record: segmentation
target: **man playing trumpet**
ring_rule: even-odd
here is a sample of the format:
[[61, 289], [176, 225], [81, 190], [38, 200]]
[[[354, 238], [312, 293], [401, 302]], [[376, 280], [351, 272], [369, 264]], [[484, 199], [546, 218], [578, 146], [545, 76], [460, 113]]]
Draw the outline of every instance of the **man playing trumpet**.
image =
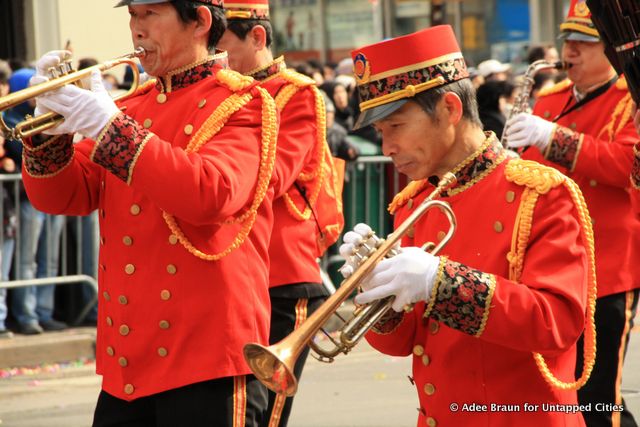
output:
[[[221, 0], [122, 0], [117, 6], [128, 6], [133, 44], [146, 50], [141, 64], [154, 79], [139, 89], [133, 97], [117, 107], [107, 94], [97, 74], [92, 77], [91, 91], [71, 86], [37, 98], [39, 111], [51, 110], [64, 116], [65, 123], [47, 132], [53, 136], [26, 141], [24, 181], [31, 200], [40, 209], [56, 214], [85, 215], [97, 208], [100, 220], [99, 309], [96, 363], [103, 380], [93, 426], [258, 426], [267, 407], [266, 396], [251, 391], [262, 388], [243, 361], [242, 346], [253, 339], [267, 344], [269, 335], [268, 248], [271, 225], [277, 112], [272, 99], [249, 78], [224, 68], [225, 55], [210, 55], [224, 31], [226, 23]], [[60, 55], [55, 52], [44, 56], [39, 63], [41, 70], [58, 63]], [[81, 132], [87, 139], [74, 146], [70, 134]], [[278, 179], [288, 180], [291, 172], [281, 165]]]
[[[360, 304], [394, 295], [393, 310], [366, 335], [371, 345], [389, 355], [413, 355], [413, 377], [420, 399], [418, 426], [583, 426], [582, 414], [565, 410], [577, 404], [576, 388], [585, 383], [594, 358], [593, 311], [596, 287], [593, 262], [593, 240], [588, 214], [578, 187], [555, 169], [509, 157], [493, 133], [484, 134], [478, 116], [475, 94], [451, 26], [437, 26], [416, 33], [364, 47], [352, 52], [362, 111], [356, 126], [372, 124], [382, 134], [384, 154], [391, 157], [398, 170], [413, 180], [389, 205], [398, 227], [432, 191], [436, 182], [449, 171], [455, 174], [458, 182], [444, 189], [440, 199], [449, 203], [458, 218], [457, 231], [440, 256], [434, 256], [419, 248], [423, 243], [442, 241], [449, 226], [446, 217], [433, 208], [414, 224], [403, 238], [401, 253], [378, 264], [362, 285], [364, 292], [355, 299]], [[347, 257], [346, 271], [358, 268], [352, 255], [369, 228], [361, 226], [345, 235], [340, 253]], [[587, 324], [586, 374], [576, 381], [574, 375], [577, 342]]]

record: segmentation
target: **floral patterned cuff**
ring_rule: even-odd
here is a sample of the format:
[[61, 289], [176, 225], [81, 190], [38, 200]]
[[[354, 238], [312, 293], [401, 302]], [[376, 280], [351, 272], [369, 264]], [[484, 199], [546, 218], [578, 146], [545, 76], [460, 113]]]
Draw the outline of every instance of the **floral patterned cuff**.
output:
[[404, 318], [404, 312], [397, 312], [390, 308], [389, 311], [383, 315], [381, 319], [373, 326], [371, 330], [377, 334], [386, 335], [394, 332], [397, 328], [402, 322]]
[[471, 335], [479, 336], [483, 333], [489, 314], [489, 309], [495, 288], [496, 280], [495, 276], [471, 268], [462, 264], [441, 257], [441, 269], [435, 283], [435, 296], [428, 302], [426, 314], [438, 321], [443, 323], [452, 328]]
[[32, 139], [31, 144], [24, 144], [23, 155], [23, 163], [25, 171], [32, 177], [41, 178], [45, 178], [55, 176], [67, 167], [73, 159], [74, 152], [72, 135], [59, 135], [47, 139], [38, 141]]
[[640, 143], [637, 143], [634, 147], [634, 159], [632, 167], [631, 178], [632, 185], [635, 189], [640, 190]]
[[102, 132], [97, 139], [97, 143], [91, 155], [91, 160], [100, 165], [126, 183], [130, 184], [136, 162], [146, 144], [153, 134], [127, 115], [120, 113], [113, 117], [111, 121]]
[[573, 171], [575, 167], [578, 155], [582, 146], [583, 136], [582, 134], [557, 125], [551, 137], [551, 140], [544, 154], [546, 159], [566, 168], [570, 171]]

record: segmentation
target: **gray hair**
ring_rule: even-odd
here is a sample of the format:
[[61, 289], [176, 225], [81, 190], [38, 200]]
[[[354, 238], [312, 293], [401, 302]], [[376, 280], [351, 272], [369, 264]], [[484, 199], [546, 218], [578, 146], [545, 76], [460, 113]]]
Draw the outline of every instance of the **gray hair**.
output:
[[416, 94], [412, 100], [418, 104], [422, 108], [424, 112], [432, 118], [435, 118], [435, 107], [445, 93], [452, 92], [458, 95], [462, 102], [463, 109], [463, 113], [462, 117], [472, 123], [482, 128], [483, 126], [479, 118], [478, 105], [475, 90], [470, 80], [465, 78], [439, 87]]

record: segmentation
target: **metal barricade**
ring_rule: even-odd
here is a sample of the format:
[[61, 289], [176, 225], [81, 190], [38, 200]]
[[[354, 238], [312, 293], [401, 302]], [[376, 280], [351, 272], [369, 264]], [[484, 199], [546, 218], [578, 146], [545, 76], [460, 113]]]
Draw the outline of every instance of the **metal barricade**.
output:
[[[80, 324], [98, 300], [97, 271], [93, 271], [92, 275], [84, 273], [77, 274], [74, 272], [82, 272], [84, 252], [88, 251], [87, 243], [92, 244], [93, 265], [97, 265], [97, 235], [83, 236], [82, 217], [67, 217], [46, 215], [34, 209], [23, 194], [21, 198], [21, 174], [0, 174], [0, 216], [2, 227], [0, 231], [0, 254], [2, 261], [2, 277], [0, 277], [0, 288], [17, 288], [21, 287], [83, 283], [88, 285], [92, 295], [72, 321], [72, 325]], [[22, 255], [25, 251], [23, 247], [27, 238], [39, 239], [37, 242], [32, 241], [34, 251], [45, 250], [45, 256], [41, 257], [39, 265], [28, 266]], [[39, 218], [29, 222], [36, 225], [42, 217], [42, 223], [34, 226], [32, 230], [27, 230], [20, 217], [26, 217], [28, 209]], [[10, 264], [5, 258], [7, 254], [2, 251], [7, 240], [14, 240], [14, 248]], [[5, 197], [9, 197], [12, 202], [15, 219], [10, 218], [10, 212], [6, 212]], [[69, 241], [67, 230], [69, 226], [74, 227], [74, 242]], [[8, 238], [5, 232], [11, 225], [15, 225], [15, 234]], [[69, 248], [71, 243], [75, 245], [75, 260], [70, 259]], [[22, 277], [29, 268], [32, 277]], [[40, 235], [44, 232], [47, 239], [40, 242]], [[32, 232], [33, 236], [28, 236], [24, 234]], [[36, 252], [32, 256], [37, 259]], [[69, 275], [69, 270], [75, 271]], [[70, 225], [73, 220], [76, 224]]]

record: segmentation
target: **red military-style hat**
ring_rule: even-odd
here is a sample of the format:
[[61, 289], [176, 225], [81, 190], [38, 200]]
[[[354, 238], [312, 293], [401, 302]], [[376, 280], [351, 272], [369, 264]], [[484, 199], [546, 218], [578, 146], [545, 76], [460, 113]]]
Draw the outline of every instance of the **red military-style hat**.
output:
[[265, 20], [269, 20], [269, 5], [268, 0], [228, 0], [225, 6], [226, 15], [227, 19], [242, 19]]
[[564, 21], [560, 26], [561, 33], [559, 37], [568, 40], [591, 42], [600, 42], [600, 36], [598, 31], [592, 21], [590, 9], [588, 7], [585, 0], [571, 0], [567, 16]]
[[[152, 4], [163, 3], [173, 1], [171, 0], [121, 0], [115, 7], [127, 6], [132, 5], [132, 6], [137, 5]], [[194, 1], [198, 3], [207, 4], [220, 7], [223, 7], [223, 0], [189, 0]]]
[[451, 26], [447, 25], [439, 25], [397, 38], [387, 40], [351, 51], [360, 102], [360, 115], [354, 127], [356, 129], [366, 126], [384, 118], [403, 106], [415, 94], [469, 77], [467, 67]]

